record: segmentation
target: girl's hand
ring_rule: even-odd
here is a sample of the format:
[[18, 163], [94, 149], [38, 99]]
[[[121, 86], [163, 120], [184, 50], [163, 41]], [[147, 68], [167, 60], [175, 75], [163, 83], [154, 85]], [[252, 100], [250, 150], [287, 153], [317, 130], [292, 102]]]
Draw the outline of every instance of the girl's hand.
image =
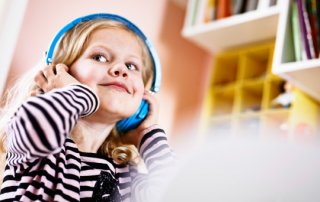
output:
[[142, 131], [158, 123], [159, 107], [157, 100], [155, 96], [152, 92], [146, 91], [145, 92], [143, 98], [144, 99], [149, 103], [149, 109], [147, 117], [145, 119], [136, 129], [132, 130], [121, 136], [122, 142], [126, 144], [132, 144], [138, 147], [143, 135]]
[[49, 64], [51, 65], [46, 66], [43, 70], [38, 72], [34, 79], [38, 87], [38, 88], [32, 91], [31, 95], [35, 95], [39, 93], [45, 93], [51, 91], [52, 89], [61, 88], [68, 85], [73, 84], [80, 83], [75, 78], [68, 73], [69, 68], [65, 65], [63, 64], [59, 64], [55, 65]]

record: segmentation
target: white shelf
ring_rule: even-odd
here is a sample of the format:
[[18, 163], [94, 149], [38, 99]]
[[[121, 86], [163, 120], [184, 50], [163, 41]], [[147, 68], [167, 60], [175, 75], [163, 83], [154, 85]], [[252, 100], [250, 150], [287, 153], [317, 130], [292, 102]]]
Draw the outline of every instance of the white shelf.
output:
[[281, 5], [281, 13], [279, 17], [278, 31], [277, 34], [272, 71], [279, 76], [288, 80], [297, 87], [317, 100], [320, 101], [320, 81], [319, 77], [320, 73], [320, 59], [307, 60], [295, 62], [293, 57], [294, 53], [292, 38], [292, 33], [290, 19], [290, 10], [291, 0], [282, 0], [283, 5]]
[[279, 67], [273, 69], [273, 73], [274, 73], [287, 80], [317, 100], [320, 101], [320, 60], [318, 59], [316, 60], [311, 60], [300, 62], [295, 62], [287, 63], [279, 65]]
[[185, 26], [182, 32], [183, 36], [189, 39], [201, 47], [207, 50], [211, 53], [228, 49], [246, 44], [254, 43], [260, 41], [271, 39], [275, 37], [277, 30], [278, 19], [279, 13], [279, 6], [273, 6], [263, 10], [258, 10], [252, 11], [222, 19], [213, 21], [205, 24], [200, 24], [192, 26]]

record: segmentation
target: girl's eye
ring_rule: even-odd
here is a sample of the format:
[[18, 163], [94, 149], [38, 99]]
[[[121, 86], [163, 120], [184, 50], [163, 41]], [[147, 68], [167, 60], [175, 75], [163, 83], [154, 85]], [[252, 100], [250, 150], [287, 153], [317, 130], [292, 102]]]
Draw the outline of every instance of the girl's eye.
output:
[[138, 70], [137, 66], [131, 63], [127, 63], [129, 64], [126, 64], [126, 67], [130, 70]]
[[103, 55], [95, 55], [94, 54], [93, 59], [99, 62], [107, 62], [106, 56], [105, 58]]

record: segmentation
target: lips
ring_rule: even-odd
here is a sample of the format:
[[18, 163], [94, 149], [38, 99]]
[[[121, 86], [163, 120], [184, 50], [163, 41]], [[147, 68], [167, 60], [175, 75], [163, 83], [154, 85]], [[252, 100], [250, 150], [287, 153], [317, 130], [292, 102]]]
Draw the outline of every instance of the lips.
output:
[[127, 86], [124, 84], [120, 82], [108, 82], [110, 83], [103, 84], [101, 85], [105, 86], [115, 89], [115, 90], [124, 91], [130, 94], [131, 94]]

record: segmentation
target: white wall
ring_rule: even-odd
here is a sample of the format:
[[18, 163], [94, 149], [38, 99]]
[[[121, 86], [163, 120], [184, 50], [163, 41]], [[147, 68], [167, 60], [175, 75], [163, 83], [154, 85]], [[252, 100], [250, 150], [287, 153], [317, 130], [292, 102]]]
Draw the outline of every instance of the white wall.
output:
[[0, 94], [2, 94], [6, 83], [6, 79], [10, 68], [11, 62], [15, 48], [19, 31], [22, 23], [25, 10], [28, 0], [1, 0], [0, 3], [0, 45], [1, 43], [0, 50]]

